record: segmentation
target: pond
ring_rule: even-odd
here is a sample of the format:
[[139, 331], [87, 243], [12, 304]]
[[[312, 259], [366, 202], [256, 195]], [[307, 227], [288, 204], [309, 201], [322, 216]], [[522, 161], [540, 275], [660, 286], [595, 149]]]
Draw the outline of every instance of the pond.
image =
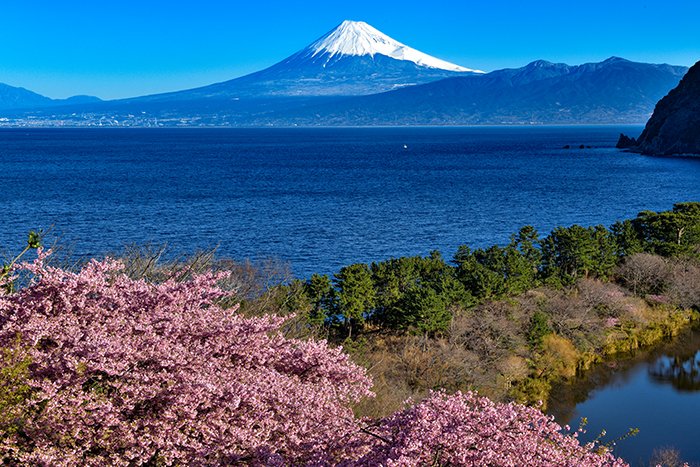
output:
[[700, 417], [700, 329], [685, 331], [676, 338], [652, 350], [638, 352], [626, 358], [598, 365], [570, 382], [556, 386], [552, 392], [547, 411], [554, 416], [561, 425], [568, 424], [576, 428], [584, 416], [588, 421], [582, 440], [587, 441], [597, 437], [603, 430], [607, 433], [603, 440], [613, 441], [629, 432], [630, 428], [638, 428], [639, 434], [617, 441], [613, 451], [634, 466], [647, 466], [655, 451], [664, 448], [677, 450], [683, 460], [693, 464], [700, 463], [700, 443], [698, 439], [698, 421]]

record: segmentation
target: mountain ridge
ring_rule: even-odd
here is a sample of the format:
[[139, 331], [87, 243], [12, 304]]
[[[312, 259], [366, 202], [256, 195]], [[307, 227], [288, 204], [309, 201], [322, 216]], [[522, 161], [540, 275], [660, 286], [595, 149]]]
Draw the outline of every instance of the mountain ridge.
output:
[[677, 84], [688, 68], [661, 64], [636, 63], [619, 57], [611, 57], [601, 62], [573, 65], [536, 60], [520, 68], [509, 68], [485, 73], [441, 60], [400, 43], [364, 22], [344, 21], [340, 25], [285, 59], [260, 71], [222, 82], [187, 90], [109, 101], [95, 101], [85, 97], [53, 102], [36, 94], [30, 111], [15, 111], [18, 123], [29, 114], [36, 121], [66, 125], [146, 125], [294, 126], [345, 125], [449, 125], [504, 124], [641, 123], [647, 120], [658, 100]]
[[48, 107], [86, 103], [94, 103], [102, 100], [94, 96], [78, 95], [63, 99], [53, 99], [42, 95], [22, 87], [12, 86], [4, 83], [0, 83], [0, 111], [44, 108]]
[[456, 124], [609, 123], [641, 123], [647, 120], [657, 100], [677, 84], [688, 68], [639, 63], [615, 57], [603, 61], [573, 66], [536, 60], [520, 68], [497, 70], [488, 74], [455, 77], [385, 93], [347, 99], [342, 102], [317, 107], [284, 117], [299, 125], [316, 124], [344, 124], [351, 122], [357, 125], [429, 124], [446, 125]]

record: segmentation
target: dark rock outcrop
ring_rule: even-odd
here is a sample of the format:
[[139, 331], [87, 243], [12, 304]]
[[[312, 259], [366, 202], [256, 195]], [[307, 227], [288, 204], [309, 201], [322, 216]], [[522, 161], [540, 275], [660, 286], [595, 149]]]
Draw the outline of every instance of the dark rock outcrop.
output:
[[616, 148], [620, 149], [624, 149], [631, 148], [637, 146], [637, 142], [635, 138], [629, 137], [621, 133], [619, 137], [618, 141], [616, 145]]
[[681, 154], [700, 154], [700, 61], [690, 68], [677, 87], [657, 103], [654, 111], [643, 132], [637, 141], [637, 145], [633, 150], [646, 154], [662, 155]]

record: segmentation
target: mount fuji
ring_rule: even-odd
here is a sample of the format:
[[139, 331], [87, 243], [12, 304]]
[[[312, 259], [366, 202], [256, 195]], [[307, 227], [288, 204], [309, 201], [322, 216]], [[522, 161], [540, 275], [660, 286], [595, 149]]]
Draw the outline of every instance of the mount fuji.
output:
[[142, 101], [212, 98], [245, 98], [335, 96], [353, 96], [373, 94], [430, 82], [445, 78], [484, 73], [479, 70], [467, 68], [433, 57], [394, 40], [368, 24], [360, 21], [343, 21], [340, 25], [295, 54], [268, 68], [239, 78], [194, 89], [137, 98]]
[[433, 57], [396, 41], [364, 22], [346, 21], [304, 48], [271, 67], [236, 79], [188, 90], [111, 101], [93, 102], [85, 99], [54, 101], [14, 88], [4, 97], [0, 86], [0, 117], [10, 124], [28, 124], [98, 126], [220, 126], [413, 125], [515, 124], [638, 123], [647, 120], [656, 102], [680, 81], [688, 68], [661, 64], [636, 63], [616, 57], [600, 62], [575, 66], [538, 60], [520, 68], [498, 70], [486, 73]]

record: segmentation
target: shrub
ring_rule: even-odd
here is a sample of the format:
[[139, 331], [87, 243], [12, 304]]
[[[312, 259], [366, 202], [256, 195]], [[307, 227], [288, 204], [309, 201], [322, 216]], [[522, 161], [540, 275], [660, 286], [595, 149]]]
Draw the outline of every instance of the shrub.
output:
[[366, 442], [371, 448], [359, 461], [359, 465], [410, 466], [428, 465], [439, 466], [455, 465], [464, 466], [568, 466], [627, 466], [622, 460], [615, 458], [604, 448], [591, 444], [581, 446], [574, 436], [562, 435], [562, 427], [538, 410], [513, 403], [505, 404], [495, 403], [472, 392], [454, 394], [449, 396], [441, 392], [433, 392], [427, 399], [384, 420], [378, 426], [367, 429]]
[[14, 435], [22, 428], [22, 421], [26, 415], [26, 403], [31, 396], [32, 389], [27, 383], [31, 361], [25, 349], [17, 341], [12, 347], [0, 349], [0, 446], [6, 437]]
[[653, 467], [680, 467], [684, 465], [687, 466], [688, 464], [683, 462], [680, 451], [673, 447], [668, 446], [664, 447], [660, 447], [653, 450], [649, 465]]
[[572, 301], [578, 299], [582, 305], [595, 311], [597, 316], [600, 318], [618, 317], [623, 314], [628, 310], [630, 303], [635, 300], [629, 296], [629, 292], [617, 285], [607, 282], [603, 282], [596, 279], [582, 279], [576, 283], [576, 287], [577, 297], [572, 297]]
[[550, 318], [550, 325], [554, 332], [572, 341], [579, 350], [586, 351], [591, 351], [601, 347], [604, 340], [606, 325], [606, 320], [599, 318], [596, 304], [583, 302], [580, 298], [576, 296], [577, 291], [566, 291], [552, 295], [542, 304], [543, 310]]
[[533, 314], [531, 318], [527, 336], [531, 348], [536, 349], [542, 345], [543, 339], [546, 335], [552, 332], [549, 326], [547, 316], [542, 312], [538, 310]]
[[669, 273], [669, 266], [667, 260], [657, 255], [645, 253], [638, 253], [626, 258], [624, 262], [619, 267], [617, 271], [617, 275], [625, 286], [632, 290], [633, 293], [641, 295], [654, 294], [661, 294], [665, 283], [668, 279]]
[[667, 285], [667, 292], [668, 296], [672, 302], [682, 307], [700, 309], [700, 266], [696, 261], [690, 260], [680, 260], [673, 263]]
[[450, 333], [450, 341], [478, 354], [483, 368], [488, 368], [502, 358], [513, 353], [518, 354], [526, 353], [528, 347], [524, 333], [522, 323], [512, 317], [515, 307], [503, 302], [489, 302], [471, 310], [459, 313], [455, 316]]
[[545, 373], [557, 376], [570, 377], [574, 376], [576, 372], [579, 355], [572, 343], [566, 338], [553, 334], [549, 334], [543, 338], [542, 349], [542, 353], [537, 363], [539, 368]]

